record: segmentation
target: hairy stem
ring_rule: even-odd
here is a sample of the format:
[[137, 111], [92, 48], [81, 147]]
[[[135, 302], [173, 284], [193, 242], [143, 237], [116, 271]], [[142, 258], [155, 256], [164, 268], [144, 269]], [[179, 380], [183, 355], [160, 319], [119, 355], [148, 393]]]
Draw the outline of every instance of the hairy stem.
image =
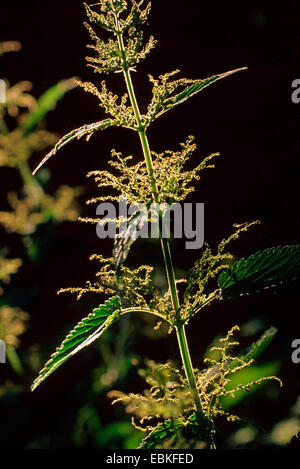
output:
[[195, 377], [192, 365], [188, 344], [185, 331], [185, 327], [182, 323], [181, 325], [177, 326], [176, 327], [177, 338], [179, 346], [181, 356], [185, 371], [189, 384], [193, 398], [196, 409], [199, 414], [203, 414], [199, 395], [196, 386]]
[[[197, 391], [195, 377], [192, 364], [185, 332], [185, 328], [180, 315], [180, 306], [173, 265], [169, 243], [166, 239], [162, 237], [160, 232], [160, 237], [169, 288], [171, 296], [172, 306], [175, 312], [177, 320], [176, 330], [179, 348], [185, 372], [191, 391], [196, 409], [199, 414], [202, 414], [202, 410], [199, 396]], [[119, 47], [123, 60], [123, 72], [130, 100], [135, 116], [138, 128], [137, 128], [147, 167], [150, 182], [152, 190], [153, 201], [158, 204], [160, 203], [159, 191], [158, 191], [151, 153], [149, 143], [144, 125], [142, 120], [133, 85], [131, 78], [130, 71], [126, 62], [126, 56], [122, 32], [117, 33]], [[117, 15], [115, 15], [116, 27], [117, 31], [120, 31], [119, 24]], [[159, 215], [160, 219], [162, 215], [161, 210]]]

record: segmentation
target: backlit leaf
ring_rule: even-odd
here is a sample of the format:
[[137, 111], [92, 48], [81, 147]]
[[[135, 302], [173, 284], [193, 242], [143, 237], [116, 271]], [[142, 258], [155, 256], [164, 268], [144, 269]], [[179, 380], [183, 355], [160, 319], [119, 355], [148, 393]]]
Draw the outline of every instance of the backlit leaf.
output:
[[88, 139], [94, 132], [99, 130], [103, 130], [113, 124], [113, 121], [110, 119], [106, 119], [101, 121], [83, 126], [72, 131], [61, 138], [55, 146], [43, 159], [38, 165], [33, 172], [33, 175], [53, 156], [64, 146], [69, 143], [75, 139], [79, 139], [86, 134]]
[[218, 283], [221, 290], [221, 294], [223, 299], [261, 291], [292, 280], [298, 277], [300, 272], [300, 245], [287, 246], [270, 248], [256, 253], [247, 258], [242, 258], [220, 274], [218, 278]]
[[271, 327], [255, 342], [251, 346], [248, 352], [241, 356], [236, 360], [232, 360], [227, 367], [229, 370], [234, 368], [240, 364], [241, 362], [246, 363], [250, 362], [251, 360], [255, 360], [261, 356], [265, 351], [268, 347], [277, 333], [277, 329], [275, 327]]
[[32, 391], [36, 389], [43, 381], [66, 361], [84, 348], [92, 343], [99, 338], [106, 329], [118, 318], [120, 310], [120, 301], [119, 297], [115, 296], [106, 301], [104, 304], [93, 310], [91, 314], [78, 323], [74, 329], [70, 332], [62, 343], [57, 349], [50, 359], [45, 365], [34, 382], [31, 388]]
[[176, 95], [165, 100], [164, 103], [165, 108], [171, 108], [178, 104], [180, 104], [201, 91], [213, 83], [235, 73], [239, 71], [246, 70], [246, 67], [233, 70], [221, 74], [217, 74], [212, 76], [205, 79], [198, 80], [193, 84], [191, 86], [187, 86], [184, 90]]
[[40, 122], [48, 113], [54, 109], [58, 101], [64, 96], [66, 92], [75, 87], [75, 82], [72, 78], [68, 80], [63, 80], [59, 82], [55, 85], [47, 90], [38, 100], [36, 109], [28, 114], [22, 126], [22, 130], [24, 137], [33, 131], [34, 131], [37, 126]]

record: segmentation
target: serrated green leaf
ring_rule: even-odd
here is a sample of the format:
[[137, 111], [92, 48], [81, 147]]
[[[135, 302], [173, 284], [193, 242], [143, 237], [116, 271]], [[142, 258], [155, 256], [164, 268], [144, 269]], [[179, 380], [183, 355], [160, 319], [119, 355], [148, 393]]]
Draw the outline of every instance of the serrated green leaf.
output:
[[66, 361], [87, 346], [99, 338], [106, 329], [118, 318], [120, 310], [120, 300], [118, 296], [115, 296], [105, 302], [104, 304], [93, 310], [91, 314], [78, 323], [74, 329], [70, 332], [62, 343], [57, 349], [50, 359], [45, 365], [32, 385], [31, 390], [34, 391], [43, 381]]
[[183, 91], [179, 93], [174, 96], [169, 97], [163, 101], [163, 108], [166, 110], [173, 108], [177, 105], [182, 103], [191, 97], [195, 95], [213, 83], [224, 78], [233, 74], [239, 71], [245, 70], [248, 68], [244, 67], [238, 69], [232, 70], [221, 74], [217, 74], [212, 76], [205, 79], [198, 80], [190, 86], [187, 86]]
[[221, 290], [222, 298], [225, 299], [255, 292], [258, 292], [264, 289], [275, 287], [280, 284], [294, 279], [298, 277], [300, 272], [300, 245], [290, 245], [292, 246], [274, 247], [258, 252], [247, 258], [242, 258], [220, 274], [218, 278], [218, 284]]
[[58, 101], [64, 96], [66, 92], [75, 87], [74, 79], [69, 80], [63, 80], [59, 82], [55, 85], [47, 90], [39, 99], [37, 103], [37, 107], [34, 111], [30, 112], [24, 121], [22, 125], [22, 130], [24, 137], [33, 131], [41, 121], [50, 111], [54, 109]]
[[152, 449], [156, 447], [156, 445], [161, 444], [165, 441], [175, 437], [176, 436], [176, 432], [184, 427], [184, 423], [178, 419], [174, 419], [172, 420], [167, 420], [163, 423], [159, 425], [148, 435], [143, 439], [138, 448], [139, 449]]
[[34, 176], [38, 170], [53, 156], [64, 146], [69, 143], [75, 139], [79, 139], [83, 136], [87, 134], [88, 138], [95, 132], [99, 130], [103, 130], [113, 124], [113, 119], [106, 119], [101, 121], [83, 126], [72, 131], [61, 138], [55, 146], [43, 159], [38, 165], [33, 172]]
[[152, 449], [166, 441], [176, 437], [177, 431], [183, 431], [195, 440], [206, 442], [209, 447], [213, 440], [211, 422], [207, 417], [203, 415], [200, 418], [196, 413], [192, 413], [185, 422], [179, 418], [175, 419], [169, 419], [160, 424], [142, 440], [138, 449]]

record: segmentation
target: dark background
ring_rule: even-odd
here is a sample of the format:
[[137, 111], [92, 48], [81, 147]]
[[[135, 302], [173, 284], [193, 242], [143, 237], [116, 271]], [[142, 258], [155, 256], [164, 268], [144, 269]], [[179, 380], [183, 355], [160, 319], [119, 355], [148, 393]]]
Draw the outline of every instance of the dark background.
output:
[[[146, 74], [158, 75], [177, 68], [188, 78], [201, 78], [247, 65], [248, 70], [219, 82], [187, 103], [160, 118], [148, 131], [153, 150], [174, 149], [191, 134], [195, 136], [198, 147], [194, 162], [213, 152], [220, 151], [222, 155], [215, 170], [205, 173], [196, 194], [189, 200], [205, 202], [205, 239], [214, 246], [232, 232], [232, 224], [259, 219], [263, 222], [242, 237], [231, 249], [238, 256], [245, 256], [269, 246], [298, 243], [299, 237], [298, 209], [299, 205], [299, 104], [293, 104], [291, 98], [293, 79], [300, 78], [299, 59], [300, 20], [298, 2], [288, 1], [217, 2], [154, 0], [147, 33], [153, 34], [159, 43], [150, 56], [137, 67], [138, 73], [133, 76], [141, 108], [145, 108], [151, 96]], [[19, 40], [23, 46], [22, 53], [5, 55], [1, 62], [1, 73], [13, 83], [25, 78], [33, 82], [35, 97], [61, 79], [73, 76], [99, 83], [102, 77], [95, 75], [85, 66], [86, 44], [90, 42], [83, 24], [85, 15], [81, 0], [6, 2], [1, 7], [0, 40]], [[19, 281], [30, 298], [24, 301], [24, 309], [30, 302], [31, 326], [23, 340], [23, 348], [40, 343], [46, 359], [69, 327], [100, 301], [91, 297], [76, 306], [70, 297], [55, 296], [59, 287], [77, 285], [89, 278], [96, 268], [88, 262], [89, 255], [97, 251], [109, 255], [112, 246], [111, 241], [98, 241], [93, 226], [78, 223], [61, 226], [45, 252], [44, 265], [37, 269], [23, 268]], [[188, 331], [195, 365], [199, 367], [201, 355], [216, 334], [225, 332], [236, 323], [241, 324], [253, 317], [259, 317], [266, 327], [273, 324], [280, 330], [272, 351], [282, 361], [282, 375], [285, 385], [275, 406], [258, 399], [256, 407], [251, 409], [251, 418], [261, 418], [260, 423], [266, 427], [286, 416], [299, 393], [299, 366], [291, 364], [291, 341], [299, 336], [299, 283], [279, 291], [217, 304], [200, 318], [196, 318]], [[14, 417], [18, 423], [3, 436], [3, 447], [26, 447], [34, 440], [39, 447], [72, 447], [68, 434], [88, 386], [88, 373], [96, 364], [97, 357], [92, 352], [84, 358], [77, 358], [58, 372], [34, 394], [25, 393], [16, 401], [6, 402], [1, 411], [6, 423]], [[137, 138], [129, 131], [113, 129], [95, 135], [88, 144], [83, 141], [68, 146], [47, 165], [52, 171], [52, 190], [61, 184], [84, 185], [86, 189], [82, 202], [83, 214], [94, 216], [94, 207], [84, 208], [84, 200], [98, 190], [84, 177], [88, 170], [106, 167], [111, 148], [140, 157], [136, 152]], [[85, 123], [96, 121], [104, 117], [94, 98], [78, 89], [69, 93], [47, 119], [49, 129], [62, 134]], [[168, 337], [159, 342], [144, 341], [135, 345], [137, 352], [158, 360], [178, 358], [175, 337]], [[151, 246], [138, 243], [128, 262], [134, 265], [147, 262], [161, 265], [161, 252]], [[189, 268], [197, 257], [197, 252], [183, 250], [183, 246], [179, 244], [173, 247], [176, 266], [183, 271]], [[18, 182], [4, 169], [1, 181], [1, 203], [5, 205], [6, 191]], [[115, 75], [109, 83], [114, 91], [125, 91], [120, 75]], [[104, 419], [110, 420], [110, 407], [105, 399], [100, 410]], [[1, 231], [2, 245], [7, 243], [6, 235]], [[15, 238], [15, 253], [21, 248]]]

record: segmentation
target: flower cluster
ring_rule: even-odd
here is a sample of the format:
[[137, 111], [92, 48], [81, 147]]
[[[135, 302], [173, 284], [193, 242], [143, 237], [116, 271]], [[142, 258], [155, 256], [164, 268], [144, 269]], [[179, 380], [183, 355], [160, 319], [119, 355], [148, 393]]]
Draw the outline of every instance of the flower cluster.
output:
[[[150, 2], [143, 10], [141, 7], [144, 2], [139, 2], [133, 1], [130, 13], [125, 20], [120, 16], [127, 7], [127, 2], [100, 2], [101, 10], [106, 14], [100, 14], [94, 11], [85, 3], [85, 6], [89, 20], [98, 26], [114, 34], [118, 39], [118, 42], [111, 39], [107, 41], [100, 39], [89, 24], [85, 24], [89, 32], [91, 38], [94, 44], [87, 47], [93, 49], [96, 53], [96, 57], [87, 57], [88, 64], [97, 72], [103, 73], [116, 72], [130, 69], [138, 64], [151, 50], [155, 46], [156, 42], [152, 36], [144, 46], [143, 41], [143, 33], [141, 28], [147, 19], [150, 9]], [[122, 41], [122, 50], [120, 50], [120, 41]]]
[[215, 255], [210, 247], [206, 242], [201, 258], [195, 262], [194, 266], [189, 271], [189, 275], [186, 289], [184, 294], [183, 317], [186, 322], [203, 307], [209, 304], [214, 300], [218, 298], [218, 290], [214, 290], [206, 294], [206, 290], [210, 280], [214, 279], [222, 270], [226, 269], [233, 258], [231, 253], [225, 251], [225, 249], [230, 242], [237, 239], [241, 233], [247, 231], [250, 227], [260, 223], [257, 219], [256, 221], [243, 223], [237, 227], [234, 233], [227, 238], [224, 238], [218, 246], [216, 254]]
[[[185, 169], [186, 165], [196, 148], [194, 142], [194, 138], [190, 136], [185, 143], [181, 143], [181, 150], [176, 152], [169, 150], [162, 153], [152, 152], [153, 162], [153, 166], [157, 176], [156, 181], [160, 196], [160, 203], [172, 204], [172, 203], [184, 201], [190, 193], [195, 190], [191, 183], [200, 179], [200, 174], [204, 169], [215, 168], [210, 162], [213, 158], [219, 155], [218, 153], [211, 154], [191, 170]], [[147, 169], [145, 162], [143, 161], [133, 165], [129, 164], [133, 157], [129, 156], [125, 157], [119, 152], [112, 150], [112, 158], [109, 163], [117, 171], [116, 175], [108, 171], [98, 170], [92, 171], [88, 173], [88, 177], [94, 177], [97, 183], [100, 188], [107, 187], [114, 189], [118, 195], [112, 195], [96, 197], [89, 200], [87, 204], [98, 203], [104, 200], [119, 200], [120, 195], [125, 195], [128, 202], [138, 204], [150, 204], [152, 200], [152, 196]]]
[[[195, 430], [195, 442], [199, 441], [199, 433], [197, 436], [197, 428], [199, 431], [199, 422], [194, 412], [193, 401], [187, 381], [180, 370], [171, 362], [164, 364], [157, 363], [152, 360], [147, 360], [145, 369], [138, 371], [149, 387], [141, 394], [128, 394], [118, 391], [112, 391], [107, 395], [113, 399], [113, 404], [120, 402], [124, 404], [127, 412], [133, 415], [132, 422], [135, 427], [145, 432], [152, 432], [145, 438], [145, 442], [153, 438], [159, 443], [159, 447], [164, 447], [167, 441], [184, 437], [188, 430]], [[217, 416], [223, 416], [229, 421], [234, 421], [240, 418], [230, 413], [224, 407], [222, 400], [224, 396], [229, 396], [234, 400], [237, 394], [242, 391], [249, 391], [255, 386], [271, 381], [277, 381], [282, 386], [281, 380], [274, 376], [264, 376], [260, 378], [235, 385], [232, 384], [232, 377], [242, 370], [253, 365], [254, 359], [250, 355], [238, 356], [232, 355], [231, 348], [240, 344], [234, 338], [234, 334], [239, 331], [239, 327], [234, 325], [224, 338], [219, 339], [219, 344], [210, 349], [210, 354], [214, 353], [216, 358], [208, 358], [204, 360], [209, 366], [200, 371], [195, 368], [196, 384], [205, 418], [212, 423]], [[266, 333], [255, 345], [254, 350], [266, 337]]]

